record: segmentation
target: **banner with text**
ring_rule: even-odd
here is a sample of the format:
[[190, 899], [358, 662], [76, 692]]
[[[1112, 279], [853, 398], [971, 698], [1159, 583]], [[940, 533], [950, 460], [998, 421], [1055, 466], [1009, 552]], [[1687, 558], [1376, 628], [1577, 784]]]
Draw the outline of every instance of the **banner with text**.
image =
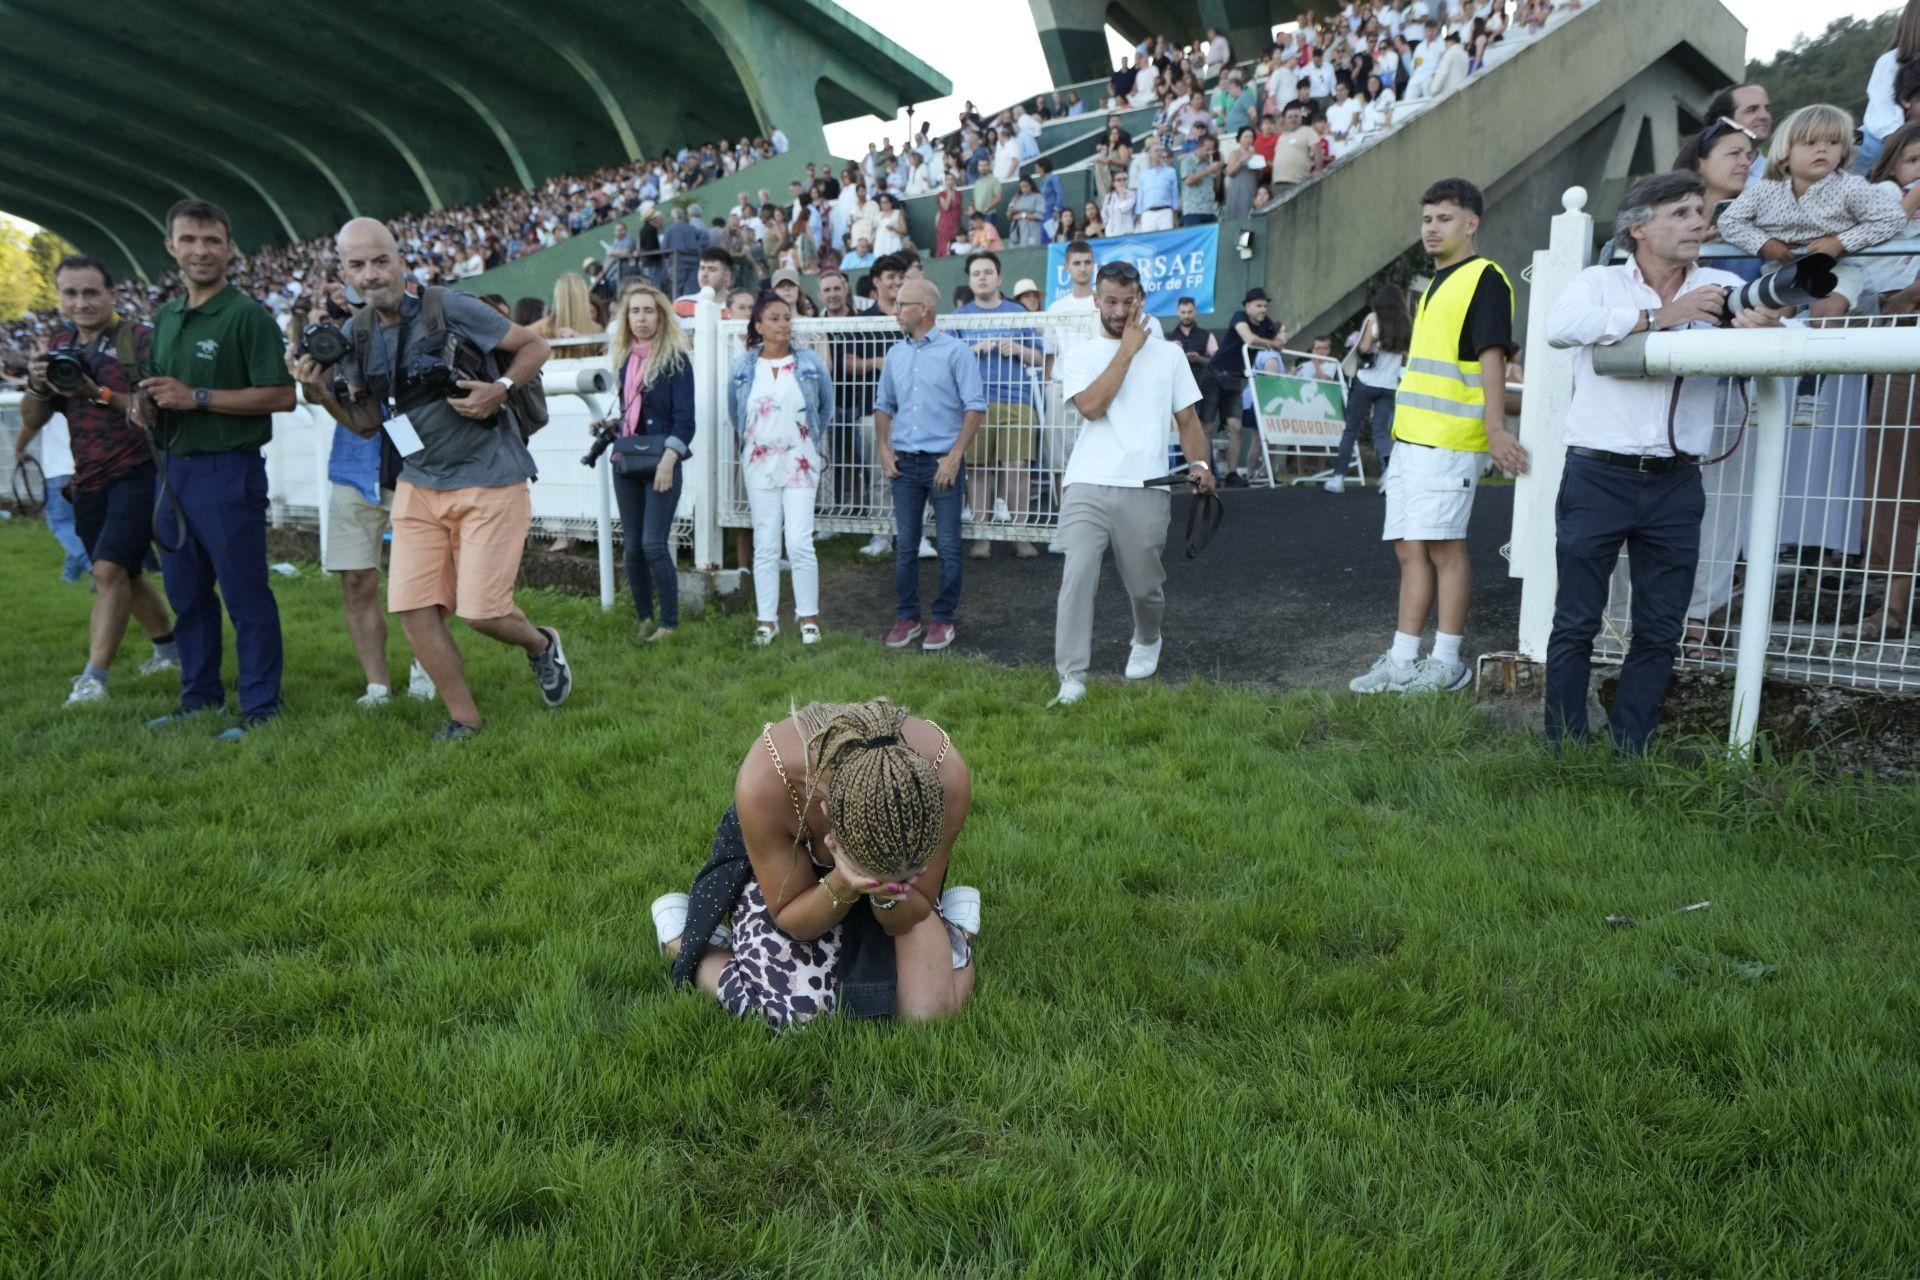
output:
[[[1095, 239], [1091, 243], [1098, 266], [1115, 260], [1132, 263], [1141, 273], [1147, 313], [1162, 316], [1175, 316], [1179, 297], [1193, 296], [1200, 314], [1213, 312], [1219, 237], [1217, 223], [1187, 229]], [[1049, 245], [1047, 304], [1072, 291], [1072, 283], [1065, 270], [1065, 242]]]
[[1264, 437], [1274, 445], [1338, 447], [1344, 428], [1345, 396], [1341, 383], [1285, 374], [1255, 373], [1250, 382], [1256, 414]]

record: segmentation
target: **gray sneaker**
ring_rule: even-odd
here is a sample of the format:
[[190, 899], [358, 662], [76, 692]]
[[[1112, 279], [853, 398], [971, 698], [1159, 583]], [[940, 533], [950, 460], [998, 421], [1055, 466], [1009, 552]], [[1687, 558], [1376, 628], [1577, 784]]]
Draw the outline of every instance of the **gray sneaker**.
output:
[[1370, 695], [1385, 692], [1403, 692], [1414, 679], [1418, 669], [1419, 663], [1395, 663], [1390, 652], [1381, 654], [1366, 674], [1355, 678], [1349, 682], [1349, 689], [1357, 694]]
[[96, 677], [83, 673], [73, 681], [70, 693], [64, 704], [69, 707], [107, 700], [109, 694], [106, 682]]
[[1437, 659], [1429, 657], [1414, 664], [1415, 673], [1412, 680], [1405, 685], [1403, 692], [1410, 695], [1458, 691], [1468, 686], [1473, 677], [1471, 668], [1465, 663]]
[[544, 651], [529, 658], [529, 663], [539, 683], [543, 697], [550, 708], [557, 708], [565, 702], [570, 694], [573, 683], [569, 665], [566, 660], [558, 632], [551, 628], [539, 627], [539, 631], [548, 637], [550, 643]]
[[155, 653], [140, 664], [137, 670], [137, 674], [144, 677], [170, 671], [177, 672], [181, 669], [177, 658]]

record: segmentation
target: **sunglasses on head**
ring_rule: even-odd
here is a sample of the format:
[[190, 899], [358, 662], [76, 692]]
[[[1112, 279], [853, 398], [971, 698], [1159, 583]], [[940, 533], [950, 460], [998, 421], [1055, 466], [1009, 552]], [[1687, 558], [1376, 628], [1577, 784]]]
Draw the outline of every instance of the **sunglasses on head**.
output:
[[1138, 283], [1141, 278], [1140, 272], [1132, 263], [1123, 261], [1114, 261], [1102, 265], [1097, 272], [1097, 278], [1103, 280], [1110, 279], [1128, 283]]
[[1757, 144], [1758, 140], [1754, 132], [1729, 117], [1722, 116], [1707, 128], [1701, 136], [1699, 145], [1703, 148], [1710, 144], [1715, 138], [1729, 132], [1739, 132]]

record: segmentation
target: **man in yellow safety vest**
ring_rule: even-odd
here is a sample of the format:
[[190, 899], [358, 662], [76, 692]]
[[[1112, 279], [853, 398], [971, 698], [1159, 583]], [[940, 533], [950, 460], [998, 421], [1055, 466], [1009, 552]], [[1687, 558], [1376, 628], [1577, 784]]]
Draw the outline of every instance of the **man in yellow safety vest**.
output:
[[[1475, 254], [1474, 239], [1485, 208], [1480, 190], [1461, 178], [1434, 183], [1422, 196], [1421, 231], [1424, 248], [1433, 259], [1434, 275], [1416, 311], [1411, 342], [1396, 397], [1393, 433], [1395, 444], [1382, 485], [1386, 509], [1383, 538], [1394, 542], [1401, 571], [1397, 629], [1391, 648], [1349, 686], [1357, 694], [1453, 692], [1469, 684], [1473, 674], [1460, 655], [1470, 595], [1471, 573], [1465, 536], [1478, 481], [1489, 461], [1513, 476], [1526, 473], [1529, 456], [1504, 423], [1506, 363], [1513, 350], [1513, 290], [1500, 266]], [[1437, 629], [1431, 655], [1418, 658], [1422, 632], [1437, 603]]]

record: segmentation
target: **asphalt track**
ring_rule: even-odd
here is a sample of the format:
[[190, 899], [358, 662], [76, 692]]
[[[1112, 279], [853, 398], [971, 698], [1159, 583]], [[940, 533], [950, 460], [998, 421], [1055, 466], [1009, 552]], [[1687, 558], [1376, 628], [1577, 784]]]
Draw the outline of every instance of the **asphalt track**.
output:
[[[1399, 577], [1392, 547], [1380, 539], [1382, 500], [1374, 486], [1331, 495], [1312, 485], [1281, 490], [1237, 489], [1222, 491], [1226, 519], [1214, 541], [1195, 561], [1183, 555], [1188, 497], [1175, 495], [1167, 552], [1165, 641], [1159, 679], [1177, 681], [1195, 676], [1274, 689], [1342, 689], [1392, 642]], [[1059, 556], [1017, 559], [1009, 544], [997, 544], [990, 559], [967, 560], [954, 650], [1011, 665], [1052, 667], [1055, 602], [1062, 569]], [[1510, 535], [1513, 489], [1498, 484], [1479, 490], [1469, 533], [1475, 587], [1463, 651], [1467, 655], [1512, 648], [1517, 633], [1520, 591], [1498, 550]], [[892, 559], [870, 561], [853, 552], [864, 539], [844, 535], [822, 545], [822, 622], [829, 630], [884, 632], [896, 616]], [[1109, 557], [1096, 606], [1093, 678], [1120, 679], [1132, 631], [1127, 598]], [[922, 604], [929, 609], [937, 587], [937, 561], [921, 561]]]

